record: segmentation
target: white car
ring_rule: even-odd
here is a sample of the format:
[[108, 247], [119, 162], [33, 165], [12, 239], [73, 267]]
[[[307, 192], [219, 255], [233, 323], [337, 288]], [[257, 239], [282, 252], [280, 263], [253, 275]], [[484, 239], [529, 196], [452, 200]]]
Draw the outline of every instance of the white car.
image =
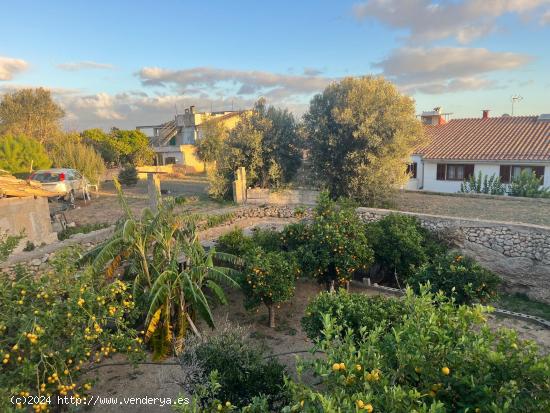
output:
[[68, 202], [73, 203], [76, 197], [81, 197], [84, 199], [91, 199], [88, 189], [89, 181], [76, 170], [64, 168], [57, 168], [55, 169], [40, 170], [31, 174], [30, 178], [28, 179], [40, 182], [43, 189], [49, 191], [56, 193], [61, 193], [62, 195]]

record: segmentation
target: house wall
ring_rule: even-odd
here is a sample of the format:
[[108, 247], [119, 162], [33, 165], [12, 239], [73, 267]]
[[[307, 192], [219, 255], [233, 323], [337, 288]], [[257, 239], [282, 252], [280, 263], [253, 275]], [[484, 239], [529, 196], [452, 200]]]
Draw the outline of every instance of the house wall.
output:
[[409, 180], [405, 186], [405, 189], [412, 190], [417, 190], [422, 189], [423, 183], [422, 178], [423, 180], [423, 164], [421, 156], [417, 155], [413, 155], [411, 158], [411, 162], [417, 162], [417, 179], [413, 178], [409, 179]]

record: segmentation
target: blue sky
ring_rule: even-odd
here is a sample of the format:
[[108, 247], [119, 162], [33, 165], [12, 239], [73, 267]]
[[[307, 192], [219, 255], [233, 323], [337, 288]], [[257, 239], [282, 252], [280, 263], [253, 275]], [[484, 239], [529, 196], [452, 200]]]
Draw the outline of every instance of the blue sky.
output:
[[304, 113], [311, 97], [329, 83], [345, 76], [380, 74], [395, 82], [402, 92], [415, 97], [418, 112], [441, 106], [455, 117], [477, 116], [487, 107], [496, 115], [511, 112], [510, 95], [519, 94], [525, 99], [516, 105], [516, 114], [550, 113], [550, 55], [547, 50], [550, 39], [550, 0], [475, 0], [453, 1], [406, 0], [260, 2], [256, 1], [120, 1], [33, 1], [1, 2], [0, 47], [0, 93], [20, 87], [49, 87], [68, 113], [64, 124], [71, 129], [118, 126], [127, 127], [164, 121], [193, 103], [202, 111], [249, 107], [258, 97], [265, 96], [270, 103], [287, 107], [298, 114]]

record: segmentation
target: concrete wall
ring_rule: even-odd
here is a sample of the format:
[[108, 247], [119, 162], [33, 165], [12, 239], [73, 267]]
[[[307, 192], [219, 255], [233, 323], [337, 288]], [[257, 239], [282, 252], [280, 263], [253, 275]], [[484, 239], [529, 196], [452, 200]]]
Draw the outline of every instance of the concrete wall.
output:
[[[455, 245], [466, 255], [472, 256], [484, 267], [498, 274], [504, 280], [506, 288], [513, 292], [522, 292], [534, 299], [550, 303], [550, 228], [534, 225], [520, 225], [506, 222], [474, 220], [434, 215], [398, 212], [404, 214], [417, 217], [423, 226], [440, 234]], [[374, 221], [397, 211], [369, 208], [358, 208], [358, 212], [365, 221]]]
[[[57, 234], [52, 230], [47, 199], [41, 197], [37, 198], [29, 197], [23, 198], [8, 198], [0, 199], [0, 231], [7, 232], [13, 235], [17, 235], [24, 232], [25, 239], [30, 241], [37, 245], [44, 243], [48, 244], [57, 240]], [[21, 242], [20, 247], [24, 246], [24, 242]]]
[[247, 203], [254, 205], [270, 204], [277, 205], [286, 205], [290, 204], [303, 205], [315, 205], [320, 191], [310, 190], [283, 190], [275, 191], [267, 189], [255, 188], [249, 188], [247, 191]]

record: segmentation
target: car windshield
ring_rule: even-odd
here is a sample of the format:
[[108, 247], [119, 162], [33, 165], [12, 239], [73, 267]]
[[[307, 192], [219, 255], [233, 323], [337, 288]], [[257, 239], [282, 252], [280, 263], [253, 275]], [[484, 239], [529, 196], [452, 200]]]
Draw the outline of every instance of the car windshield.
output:
[[39, 172], [32, 175], [30, 179], [43, 183], [48, 183], [59, 182], [60, 180], [60, 173], [54, 172]]

